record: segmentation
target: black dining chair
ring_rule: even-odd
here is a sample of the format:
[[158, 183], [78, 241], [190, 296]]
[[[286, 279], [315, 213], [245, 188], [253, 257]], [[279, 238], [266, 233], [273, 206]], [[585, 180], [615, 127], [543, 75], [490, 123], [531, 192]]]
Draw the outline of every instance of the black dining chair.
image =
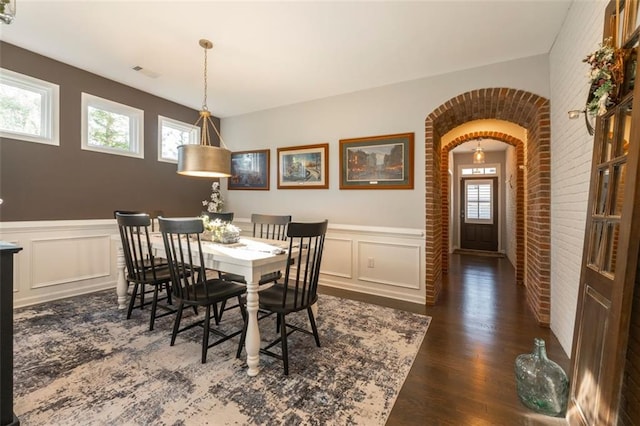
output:
[[232, 212], [213, 212], [203, 211], [200, 216], [208, 216], [211, 221], [218, 219], [223, 222], [231, 223], [233, 221], [234, 217], [234, 213]]
[[[316, 223], [309, 223], [291, 222], [288, 226], [287, 233], [289, 244], [287, 264], [282, 282], [275, 283], [272, 287], [259, 291], [259, 309], [270, 314], [276, 314], [277, 318], [276, 324], [280, 334], [278, 338], [259, 351], [263, 354], [275, 357], [283, 361], [285, 376], [289, 373], [287, 336], [296, 331], [314, 336], [316, 345], [320, 348], [320, 341], [312, 307], [317, 301], [317, 289], [324, 244], [328, 220]], [[307, 310], [311, 331], [286, 322], [286, 316], [291, 313], [297, 312]], [[245, 341], [248, 322], [247, 315], [237, 354], [239, 359]], [[279, 354], [270, 350], [277, 344], [281, 344], [281, 353]], [[260, 320], [268, 316], [264, 315]]]
[[[288, 224], [291, 222], [291, 215], [279, 215], [251, 214], [251, 220], [253, 231], [253, 238], [262, 238], [276, 240], [287, 240], [286, 232]], [[262, 275], [259, 281], [259, 285], [262, 285], [275, 282], [283, 276], [280, 270]], [[227, 280], [246, 284], [246, 280], [244, 276], [236, 274], [220, 272], [219, 274], [220, 278]], [[219, 319], [225, 310], [235, 308], [235, 305], [228, 308], [223, 303], [219, 310]]]
[[[205, 364], [208, 349], [242, 333], [242, 328], [229, 334], [225, 334], [220, 330], [211, 327], [211, 314], [213, 309], [213, 318], [217, 320], [216, 309], [217, 304], [232, 298], [237, 298], [238, 302], [246, 290], [245, 286], [217, 278], [208, 280], [205, 273], [204, 260], [200, 235], [205, 230], [201, 218], [185, 219], [171, 219], [159, 218], [160, 230], [162, 235], [172, 280], [172, 294], [178, 306], [171, 339], [171, 347], [175, 342], [177, 334], [197, 326], [203, 326], [202, 352], [201, 359]], [[202, 307], [206, 310], [204, 317], [180, 329], [184, 307]], [[221, 337], [210, 344], [209, 340], [210, 332]], [[242, 316], [246, 316], [244, 306], [240, 304]]]
[[[172, 306], [170, 281], [171, 277], [166, 259], [154, 256], [149, 236], [150, 216], [145, 213], [133, 213], [127, 214], [116, 211], [115, 215], [118, 225], [126, 267], [126, 281], [134, 284], [127, 312], [127, 319], [130, 319], [134, 308], [143, 309], [151, 303], [151, 309], [149, 330], [153, 330], [156, 319], [177, 312]], [[145, 302], [145, 294], [153, 293], [151, 301]], [[166, 291], [166, 296], [158, 297], [161, 290]], [[162, 308], [165, 312], [157, 315], [157, 308]], [[135, 305], [136, 299], [139, 299], [139, 304]], [[167, 300], [166, 304], [157, 303]], [[147, 285], [153, 289], [147, 290]]]
[[[276, 215], [252, 214], [251, 221], [253, 228], [253, 238], [262, 238], [276, 240], [287, 240], [286, 232], [287, 226], [291, 221], [291, 215]], [[282, 277], [281, 271], [276, 271], [262, 276], [259, 283], [261, 285], [276, 281]], [[246, 284], [245, 278], [241, 275], [220, 272], [220, 277], [227, 280], [244, 283]]]

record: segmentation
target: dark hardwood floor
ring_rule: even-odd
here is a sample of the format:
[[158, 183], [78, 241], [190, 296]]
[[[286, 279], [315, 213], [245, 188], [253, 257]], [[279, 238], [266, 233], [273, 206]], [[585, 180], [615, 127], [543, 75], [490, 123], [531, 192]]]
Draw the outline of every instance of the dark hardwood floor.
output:
[[451, 258], [450, 272], [444, 279], [444, 289], [436, 306], [425, 306], [383, 298], [324, 288], [322, 292], [428, 315], [433, 319], [412, 368], [397, 399], [386, 425], [564, 425], [566, 420], [539, 415], [519, 403], [515, 387], [514, 362], [518, 354], [532, 352], [534, 336], [545, 339], [548, 356], [569, 373], [569, 360], [550, 329], [538, 326], [532, 313], [526, 305], [524, 288], [515, 284], [515, 271], [506, 258], [487, 257], [453, 254]]

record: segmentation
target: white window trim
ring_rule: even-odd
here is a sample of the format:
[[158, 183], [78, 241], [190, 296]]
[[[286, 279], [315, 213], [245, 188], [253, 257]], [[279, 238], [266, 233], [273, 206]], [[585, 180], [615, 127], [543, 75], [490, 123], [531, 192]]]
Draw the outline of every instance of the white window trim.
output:
[[189, 144], [198, 144], [200, 141], [200, 128], [197, 126], [164, 116], [158, 115], [158, 161], [177, 164], [177, 160], [166, 158], [162, 156], [163, 149], [163, 126], [168, 125], [171, 127], [188, 132], [189, 132]]
[[[459, 176], [465, 178], [471, 177], [494, 176], [499, 176], [500, 164], [483, 164], [479, 165], [459, 165]], [[463, 169], [485, 169], [488, 168], [495, 168], [497, 173], [492, 173], [470, 174], [463, 174]]]
[[[81, 106], [82, 110], [81, 127], [81, 148], [85, 150], [144, 159], [144, 111], [130, 106], [112, 101], [92, 95], [83, 92], [81, 96]], [[128, 116], [130, 120], [130, 126], [129, 131], [131, 140], [134, 150], [130, 151], [106, 147], [99, 147], [88, 144], [88, 108], [91, 107], [114, 113]]]
[[59, 85], [2, 68], [0, 68], [0, 81], [11, 83], [11, 85], [27, 90], [40, 93], [42, 95], [41, 122], [42, 136], [36, 136], [29, 134], [5, 130], [0, 130], [0, 137], [45, 144], [50, 145], [59, 146]]

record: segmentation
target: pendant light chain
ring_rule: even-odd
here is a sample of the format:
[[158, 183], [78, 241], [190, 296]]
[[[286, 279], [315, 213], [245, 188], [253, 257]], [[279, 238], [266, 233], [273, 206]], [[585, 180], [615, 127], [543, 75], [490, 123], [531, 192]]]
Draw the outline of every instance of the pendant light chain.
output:
[[203, 77], [204, 83], [204, 93], [202, 109], [205, 111], [209, 110], [208, 109], [207, 104], [207, 91], [208, 87], [207, 82], [208, 67], [207, 56], [207, 48], [205, 48], [204, 51], [204, 79]]

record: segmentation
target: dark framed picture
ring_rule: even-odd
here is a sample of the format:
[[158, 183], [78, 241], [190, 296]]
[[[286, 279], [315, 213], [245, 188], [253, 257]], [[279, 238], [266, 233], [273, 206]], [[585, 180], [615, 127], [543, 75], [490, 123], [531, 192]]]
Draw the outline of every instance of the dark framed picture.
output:
[[270, 149], [262, 150], [235, 152], [231, 153], [231, 175], [228, 179], [228, 190], [269, 190], [270, 184], [269, 163], [270, 165]]
[[414, 133], [399, 134], [348, 139], [340, 140], [340, 189], [414, 189]]
[[324, 189], [328, 188], [328, 144], [317, 144], [312, 145], [278, 148], [278, 189]]

